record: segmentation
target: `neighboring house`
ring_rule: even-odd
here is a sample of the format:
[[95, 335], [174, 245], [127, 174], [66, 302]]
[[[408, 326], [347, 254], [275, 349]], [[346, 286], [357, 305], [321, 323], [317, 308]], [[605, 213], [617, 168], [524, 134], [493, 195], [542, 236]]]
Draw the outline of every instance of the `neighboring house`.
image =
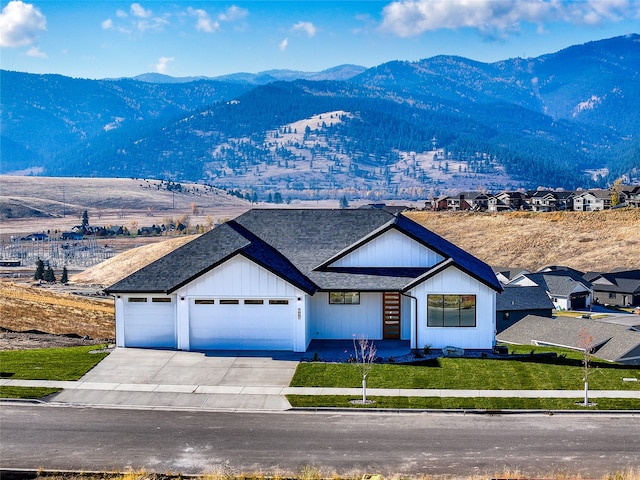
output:
[[532, 211], [537, 212], [547, 212], [558, 211], [573, 210], [573, 199], [575, 195], [575, 192], [569, 191], [560, 191], [538, 190], [539, 191], [529, 192], [528, 199], [528, 203]]
[[547, 212], [556, 211], [557, 197], [553, 191], [536, 191], [532, 192], [528, 200], [530, 206], [532, 211], [537, 212]]
[[61, 238], [63, 240], [83, 240], [84, 238], [84, 233], [80, 232], [77, 232], [71, 231], [69, 232], [63, 232]]
[[582, 350], [579, 341], [579, 334], [583, 328], [593, 337], [594, 355], [602, 359], [632, 365], [640, 365], [640, 332], [638, 328], [619, 324], [579, 318], [565, 317], [549, 318], [530, 315], [500, 333], [497, 338], [499, 342], [514, 344], [527, 345], [555, 346], [578, 350]]
[[509, 285], [504, 288], [503, 292], [497, 295], [496, 306], [496, 320], [497, 334], [529, 315], [533, 315], [552, 318], [554, 305], [543, 287], [539, 286], [519, 286]]
[[495, 342], [496, 293], [503, 289], [488, 265], [401, 214], [393, 215], [381, 209], [256, 209], [230, 220], [111, 286], [105, 291], [115, 296], [116, 322], [116, 344], [121, 347], [155, 347], [200, 350], [220, 349], [305, 351], [312, 339], [348, 339], [363, 336], [371, 340], [394, 339], [409, 340], [412, 348], [456, 346], [467, 349], [491, 349]]
[[[598, 211], [612, 208], [611, 207], [611, 191], [607, 190], [591, 190], [577, 193], [573, 200], [573, 211]], [[621, 192], [619, 200], [622, 204], [625, 200], [625, 194]]]
[[631, 186], [629, 187], [625, 187], [621, 190], [626, 198], [626, 205], [631, 207], [640, 208], [640, 186]]
[[47, 234], [43, 233], [33, 233], [33, 234], [26, 235], [28, 236], [22, 238], [21, 240], [30, 241], [43, 241], [48, 239], [49, 238]]
[[589, 272], [583, 277], [593, 285], [593, 292], [594, 302], [601, 304], [625, 307], [632, 306], [640, 306], [640, 270], [631, 270], [627, 271], [619, 271], [608, 273], [603, 273]]
[[538, 286], [543, 287], [557, 310], [577, 310], [590, 308], [592, 301], [592, 288], [590, 283], [582, 278], [582, 273], [572, 269], [564, 269], [556, 267], [549, 267], [544, 271], [533, 273], [527, 273], [519, 275], [510, 282], [509, 285], [532, 286]]
[[509, 192], [505, 191], [494, 196], [490, 196], [487, 201], [488, 207], [488, 211], [497, 212], [511, 210], [519, 210], [528, 205], [526, 201], [526, 195], [520, 192]]

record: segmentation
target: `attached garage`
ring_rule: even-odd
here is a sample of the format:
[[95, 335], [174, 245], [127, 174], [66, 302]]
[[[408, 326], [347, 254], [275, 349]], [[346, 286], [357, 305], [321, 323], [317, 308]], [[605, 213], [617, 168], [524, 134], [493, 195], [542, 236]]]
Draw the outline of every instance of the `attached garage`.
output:
[[175, 298], [163, 296], [158, 297], [132, 296], [125, 299], [124, 306], [124, 342], [126, 347], [171, 348], [176, 348], [177, 342], [175, 315]]
[[211, 298], [192, 298], [189, 303], [189, 350], [200, 350], [229, 349], [236, 350], [294, 350], [295, 298], [221, 298], [213, 297]]

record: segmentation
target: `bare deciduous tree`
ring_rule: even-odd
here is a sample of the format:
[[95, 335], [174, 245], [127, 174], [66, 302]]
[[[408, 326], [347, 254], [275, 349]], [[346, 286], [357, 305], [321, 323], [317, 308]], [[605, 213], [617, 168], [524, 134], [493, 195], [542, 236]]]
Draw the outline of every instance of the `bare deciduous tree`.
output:
[[355, 354], [354, 363], [359, 369], [362, 379], [362, 403], [364, 404], [368, 403], [366, 396], [366, 380], [369, 373], [370, 372], [377, 357], [377, 349], [374, 344], [374, 342], [363, 336], [357, 339], [355, 335], [353, 337], [353, 342]]
[[588, 379], [590, 372], [592, 352], [594, 347], [593, 342], [594, 338], [588, 331], [586, 327], [582, 327], [578, 335], [578, 345], [583, 351], [583, 368], [584, 376], [583, 380], [584, 384], [584, 399], [583, 406], [590, 406], [588, 395]]

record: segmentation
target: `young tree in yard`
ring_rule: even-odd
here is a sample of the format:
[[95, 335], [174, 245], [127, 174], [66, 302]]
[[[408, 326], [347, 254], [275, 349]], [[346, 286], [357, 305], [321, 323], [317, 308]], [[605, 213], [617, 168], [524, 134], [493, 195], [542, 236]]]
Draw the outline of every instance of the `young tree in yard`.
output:
[[583, 350], [583, 370], [584, 376], [583, 380], [584, 384], [584, 399], [583, 406], [590, 406], [588, 395], [588, 377], [590, 373], [590, 364], [594, 345], [593, 344], [594, 337], [589, 333], [586, 327], [582, 327], [578, 336], [578, 347]]
[[61, 275], [60, 283], [65, 284], [69, 283], [68, 282], [68, 271], [66, 266], [63, 266], [62, 272]]
[[43, 279], [47, 282], [50, 283], [55, 283], [56, 281], [55, 275], [53, 270], [51, 266], [48, 266], [44, 273]]
[[370, 372], [377, 357], [377, 350], [373, 341], [369, 341], [366, 337], [360, 337], [358, 340], [354, 334], [353, 338], [353, 342], [355, 354], [354, 363], [359, 369], [362, 379], [362, 403], [364, 404], [368, 403], [366, 396], [366, 380], [369, 373]]
[[82, 216], [82, 226], [85, 227], [89, 226], [89, 222], [88, 211], [86, 210], [84, 210]]
[[44, 277], [44, 273], [45, 269], [44, 268], [44, 262], [39, 258], [37, 258], [36, 265], [36, 271], [34, 275], [34, 279], [38, 280], [42, 280]]

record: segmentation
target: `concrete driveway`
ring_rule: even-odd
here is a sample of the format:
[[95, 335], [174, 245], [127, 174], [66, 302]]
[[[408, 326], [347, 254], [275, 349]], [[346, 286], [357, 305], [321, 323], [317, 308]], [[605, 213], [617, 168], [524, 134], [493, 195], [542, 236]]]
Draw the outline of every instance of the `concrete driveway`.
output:
[[282, 389], [288, 387], [302, 354], [271, 352], [193, 352], [123, 348], [116, 348], [98, 365], [79, 380], [73, 389], [66, 389], [52, 397], [50, 401], [56, 403], [132, 407], [174, 407], [235, 410], [286, 410], [291, 406], [282, 394]]

